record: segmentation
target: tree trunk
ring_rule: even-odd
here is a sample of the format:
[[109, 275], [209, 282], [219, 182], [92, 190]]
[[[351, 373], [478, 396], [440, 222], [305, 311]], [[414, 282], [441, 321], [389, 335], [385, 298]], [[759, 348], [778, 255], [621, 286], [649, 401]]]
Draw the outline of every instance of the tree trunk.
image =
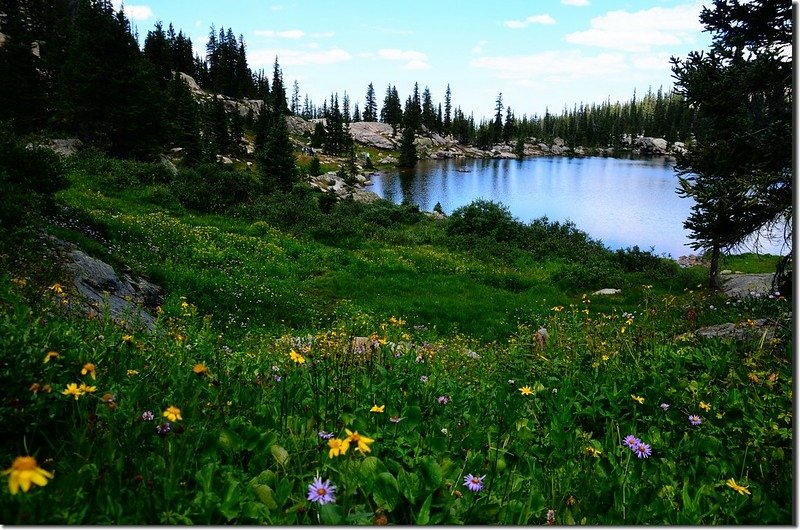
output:
[[709, 273], [709, 290], [717, 291], [721, 289], [721, 285], [719, 277], [719, 269], [720, 249], [716, 244], [712, 248]]

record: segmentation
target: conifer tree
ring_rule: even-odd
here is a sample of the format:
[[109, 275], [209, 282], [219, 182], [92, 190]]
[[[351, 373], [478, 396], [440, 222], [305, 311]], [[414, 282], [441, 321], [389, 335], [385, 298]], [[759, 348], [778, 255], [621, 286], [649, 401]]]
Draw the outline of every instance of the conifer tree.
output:
[[268, 138], [260, 160], [259, 159], [262, 179], [263, 192], [270, 193], [277, 190], [284, 192], [289, 192], [294, 184], [298, 179], [298, 173], [287, 126], [285, 116], [281, 116], [275, 121], [270, 129]]
[[398, 166], [404, 168], [412, 168], [416, 165], [418, 158], [414, 141], [415, 139], [415, 133], [413, 127], [406, 126], [403, 131], [400, 148], [400, 153], [398, 161]]
[[363, 121], [368, 122], [373, 122], [377, 121], [377, 103], [374, 88], [372, 83], [369, 83], [367, 90], [365, 101], [365, 105], [363, 113]]
[[452, 133], [452, 125], [451, 114], [452, 110], [451, 91], [449, 83], [448, 83], [445, 94], [444, 114], [443, 119], [443, 131], [445, 135]]

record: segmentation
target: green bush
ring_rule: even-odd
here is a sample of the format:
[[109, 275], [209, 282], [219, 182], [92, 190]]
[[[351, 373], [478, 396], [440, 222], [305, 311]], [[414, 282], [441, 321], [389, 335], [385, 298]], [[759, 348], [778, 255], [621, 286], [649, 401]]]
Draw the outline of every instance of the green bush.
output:
[[174, 179], [172, 183], [172, 190], [174, 194], [183, 205], [189, 208], [204, 212], [221, 212], [232, 206], [243, 202], [254, 196], [257, 190], [257, 183], [250, 174], [243, 173], [211, 164], [204, 164], [192, 169], [182, 169]]
[[591, 262], [583, 262], [569, 263], [562, 266], [553, 276], [554, 281], [562, 288], [572, 292], [591, 289], [612, 288], [618, 288], [624, 282], [624, 275], [619, 267], [608, 261], [593, 261]]
[[491, 201], [480, 199], [465, 206], [456, 209], [447, 220], [445, 227], [447, 235], [453, 237], [480, 238], [486, 238], [502, 243], [520, 244], [523, 239], [524, 225], [513, 217], [507, 206]]
[[70, 158], [69, 163], [72, 169], [83, 171], [94, 178], [105, 187], [110, 190], [121, 191], [140, 184], [162, 184], [169, 183], [172, 179], [172, 172], [163, 164], [159, 163], [137, 162], [139, 161], [110, 158], [100, 151], [95, 149], [86, 149]]

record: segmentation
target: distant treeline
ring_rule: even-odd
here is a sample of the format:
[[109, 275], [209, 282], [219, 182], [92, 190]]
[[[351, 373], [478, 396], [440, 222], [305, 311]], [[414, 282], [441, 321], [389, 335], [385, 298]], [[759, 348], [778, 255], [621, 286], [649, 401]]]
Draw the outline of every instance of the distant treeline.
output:
[[[443, 101], [437, 104], [428, 86], [421, 91], [417, 83], [403, 103], [395, 85], [387, 85], [381, 106], [372, 82], [366, 89], [363, 106], [351, 105], [351, 95], [332, 93], [330, 99], [316, 104], [306, 95], [301, 100], [299, 83], [295, 80], [288, 94], [276, 56], [271, 80], [263, 70], [254, 71], [248, 66], [245, 39], [228, 28], [211, 26], [204, 57], [199, 55], [184, 32], [158, 22], [146, 35], [142, 49], [125, 15], [114, 10], [110, 0], [4, 0], [0, 6], [0, 30], [5, 38], [0, 51], [0, 120], [9, 121], [16, 132], [50, 131], [74, 135], [92, 145], [119, 156], [147, 157], [168, 147], [182, 147], [189, 162], [214, 161], [217, 154], [239, 154], [244, 150], [239, 141], [245, 128], [255, 131], [257, 149], [264, 147], [276, 117], [293, 113], [306, 119], [326, 118], [331, 124], [323, 141], [328, 152], [340, 154], [350, 150], [346, 126], [350, 121], [382, 121], [393, 126], [454, 136], [461, 143], [486, 148], [496, 143], [523, 140], [549, 142], [560, 136], [571, 146], [617, 147], [624, 135], [658, 136], [672, 142], [686, 139], [692, 131], [692, 113], [678, 94], [660, 89], [622, 103], [609, 101], [565, 107], [561, 112], [519, 116], [497, 96], [493, 119], [479, 121], [454, 104], [449, 84], [446, 88]], [[171, 74], [180, 71], [192, 76], [204, 90], [233, 98], [265, 100], [264, 112], [243, 116], [227, 112], [218, 99], [197, 106], [186, 84]]]

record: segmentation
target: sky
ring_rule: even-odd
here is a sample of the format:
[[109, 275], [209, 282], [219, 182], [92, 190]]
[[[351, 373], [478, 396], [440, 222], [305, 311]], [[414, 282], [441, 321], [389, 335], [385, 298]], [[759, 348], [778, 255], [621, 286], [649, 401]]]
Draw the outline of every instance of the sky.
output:
[[412, 93], [415, 82], [430, 89], [435, 104], [443, 103], [446, 86], [450, 85], [453, 105], [478, 120], [492, 117], [498, 93], [517, 117], [543, 115], [546, 108], [555, 113], [573, 105], [630, 100], [635, 90], [641, 96], [648, 88], [670, 90], [673, 85], [669, 57], [685, 58], [690, 51], [707, 49], [711, 41], [698, 19], [704, 2], [693, 0], [505, 0], [501, 1], [445, 0], [362, 1], [346, 0], [128, 0], [122, 7], [139, 34], [141, 43], [158, 20], [166, 27], [170, 22], [192, 40], [195, 52], [203, 55], [211, 25], [244, 37], [250, 69], [263, 69], [271, 79], [273, 64], [277, 55], [289, 96], [294, 81], [298, 81], [301, 105], [305, 95], [318, 106], [335, 91], [341, 99], [345, 91], [362, 111], [368, 84], [373, 83], [380, 108], [388, 84], [395, 85], [403, 102]]

